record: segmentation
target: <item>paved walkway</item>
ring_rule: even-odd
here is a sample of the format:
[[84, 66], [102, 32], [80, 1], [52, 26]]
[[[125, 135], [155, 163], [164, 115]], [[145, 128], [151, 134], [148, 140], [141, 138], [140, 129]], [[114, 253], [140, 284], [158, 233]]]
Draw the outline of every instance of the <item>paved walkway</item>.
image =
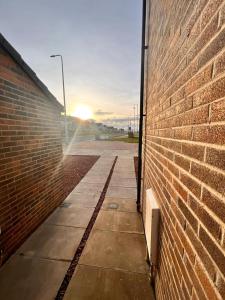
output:
[[127, 143], [116, 141], [88, 141], [84, 142], [77, 142], [74, 144], [69, 145], [68, 147], [64, 149], [64, 153], [70, 155], [96, 155], [109, 157], [110, 156], [121, 156], [130, 157], [137, 156], [138, 150], [138, 144]]
[[[148, 269], [144, 259], [146, 246], [141, 218], [137, 213], [135, 204], [136, 194], [136, 183], [135, 179], [133, 157], [130, 152], [130, 155], [120, 155], [117, 161], [104, 202], [70, 283], [66, 292], [64, 299], [68, 300], [93, 299], [142, 299], [153, 299], [152, 293], [149, 283], [147, 273]], [[54, 299], [89, 222], [109, 174], [114, 160], [114, 155], [103, 155], [67, 198], [64, 202], [30, 237], [0, 270], [0, 299], [13, 300], [50, 300]]]

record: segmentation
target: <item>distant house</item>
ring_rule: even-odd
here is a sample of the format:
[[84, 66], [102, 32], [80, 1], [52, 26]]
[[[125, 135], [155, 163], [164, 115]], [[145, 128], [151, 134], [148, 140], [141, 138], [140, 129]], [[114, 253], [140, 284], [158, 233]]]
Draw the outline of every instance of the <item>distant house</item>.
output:
[[0, 223], [1, 229], [0, 238], [1, 264], [21, 243], [49, 214], [62, 200], [63, 195], [62, 172], [61, 161], [62, 163], [62, 152], [60, 122], [60, 117], [63, 107], [49, 91], [45, 85], [38, 79], [36, 75], [24, 61], [16, 50], [8, 43], [4, 37], [0, 33]]

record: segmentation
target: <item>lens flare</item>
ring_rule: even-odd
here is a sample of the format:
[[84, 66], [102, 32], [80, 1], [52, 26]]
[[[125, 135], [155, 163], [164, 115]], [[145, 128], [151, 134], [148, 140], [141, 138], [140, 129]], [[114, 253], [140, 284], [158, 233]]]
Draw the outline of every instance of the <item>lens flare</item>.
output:
[[83, 105], [78, 105], [75, 110], [73, 114], [71, 114], [75, 117], [79, 118], [83, 120], [87, 120], [92, 118], [93, 117], [93, 113], [91, 109], [90, 108], [90, 107]]

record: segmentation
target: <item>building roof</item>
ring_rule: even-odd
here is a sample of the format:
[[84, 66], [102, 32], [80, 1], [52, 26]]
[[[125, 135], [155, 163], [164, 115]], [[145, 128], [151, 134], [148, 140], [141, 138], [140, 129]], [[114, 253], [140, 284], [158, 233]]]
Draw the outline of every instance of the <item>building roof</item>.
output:
[[50, 92], [44, 83], [38, 78], [36, 74], [26, 63], [21, 56], [15, 49], [4, 37], [0, 32], [0, 44], [9, 54], [14, 60], [22, 69], [31, 79], [41, 90], [50, 101], [54, 104], [62, 111], [64, 110], [64, 109], [63, 105], [61, 105], [54, 95]]

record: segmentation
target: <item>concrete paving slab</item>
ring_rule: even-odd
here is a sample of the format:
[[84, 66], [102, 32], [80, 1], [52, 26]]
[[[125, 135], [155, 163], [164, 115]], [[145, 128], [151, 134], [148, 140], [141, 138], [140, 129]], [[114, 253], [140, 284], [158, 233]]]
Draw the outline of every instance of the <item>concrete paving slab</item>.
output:
[[94, 200], [90, 201], [84, 200], [86, 201], [79, 200], [72, 202], [66, 201], [68, 202], [64, 202], [63, 206], [66, 206], [72, 208], [70, 209], [83, 208], [93, 208], [93, 209], [97, 206], [98, 200], [92, 199]]
[[91, 171], [90, 173], [95, 175], [96, 176], [95, 174], [99, 174], [99, 175], [108, 177], [108, 176], [110, 172], [111, 167], [109, 168], [101, 167], [97, 167], [99, 168], [96, 168], [92, 170]]
[[111, 167], [114, 160], [115, 159], [106, 160], [108, 159], [103, 159], [97, 163], [93, 166], [94, 168], [103, 167], [109, 168]]
[[105, 168], [109, 169], [113, 163], [114, 159], [112, 157], [110, 160], [106, 160], [106, 158], [104, 161], [104, 159], [100, 161], [92, 167], [95, 169], [96, 168], [101, 168], [105, 167]]
[[136, 188], [137, 186], [137, 184], [136, 179], [132, 179], [120, 178], [115, 177], [111, 179], [110, 183], [110, 187], [114, 186], [123, 187], [132, 187]]
[[99, 191], [97, 192], [93, 190], [88, 190], [81, 192], [77, 192], [76, 187], [70, 194], [68, 197], [73, 194], [79, 194], [77, 193], [89, 196], [91, 196], [95, 197], [100, 196], [102, 191]]
[[89, 237], [89, 238], [79, 262], [81, 264], [114, 269], [134, 272], [141, 273], [146, 273], [148, 269], [145, 259], [146, 244], [144, 235], [140, 234], [134, 234], [117, 232], [109, 231], [104, 231], [93, 229]]
[[147, 274], [143, 274], [133, 273], [109, 269], [100, 268], [88, 266], [79, 265], [77, 269], [70, 282], [69, 286], [65, 295], [64, 300], [100, 300], [154, 300], [153, 292], [148, 279]]
[[19, 300], [17, 299], [26, 300], [50, 300], [54, 299], [60, 286], [62, 281], [69, 266], [69, 262], [57, 261], [20, 256], [14, 255], [16, 256], [11, 257], [9, 261], [4, 264], [0, 271], [0, 299], [5, 300]]
[[22, 254], [26, 256], [32, 256], [34, 257], [45, 258], [63, 260], [72, 260], [72, 259], [81, 240], [84, 233], [85, 229], [69, 227], [51, 225], [47, 225], [43, 224], [32, 234], [18, 250], [15, 254]]
[[93, 171], [91, 170], [88, 174], [88, 176], [97, 177], [105, 177], [106, 179], [106, 181], [109, 175], [110, 171], [105, 172], [99, 171]]
[[119, 168], [126, 169], [130, 169], [134, 170], [134, 164], [133, 160], [132, 162], [120, 162], [118, 160], [115, 167], [118, 169]]
[[138, 211], [137, 210], [136, 203], [134, 199], [118, 198], [112, 198], [106, 197], [104, 200], [103, 204], [101, 209], [106, 210], [115, 210], [115, 206], [117, 211], [134, 212]]
[[113, 162], [113, 158], [111, 157], [100, 157], [100, 160], [99, 158], [98, 163], [105, 162]]
[[92, 175], [95, 176], [99, 175], [97, 176], [108, 176], [111, 168], [107, 169], [109, 168], [105, 169], [91, 169], [87, 174], [88, 176]]
[[118, 197], [119, 198], [125, 198], [136, 199], [137, 195], [137, 191], [136, 188], [131, 188], [117, 187], [113, 187], [109, 186], [108, 191], [107, 189], [106, 197], [110, 197], [114, 198]]
[[118, 166], [120, 164], [128, 165], [132, 165], [133, 167], [134, 164], [134, 160], [132, 156], [132, 158], [128, 158], [126, 159], [118, 157], [117, 162]]
[[136, 179], [136, 177], [135, 172], [130, 172], [114, 171], [113, 174], [112, 179], [115, 178], [119, 178], [130, 179], [128, 178], [132, 179]]
[[64, 152], [68, 154], [75, 155], [73, 154], [80, 155], [102, 155], [102, 157], [101, 158], [105, 156], [107, 157], [112, 156], [118, 156], [122, 158], [126, 158], [130, 157], [130, 158], [136, 155], [138, 150], [138, 145], [136, 144], [127, 143], [115, 141], [86, 141], [82, 142], [74, 142], [76, 143], [70, 145], [67, 149], [64, 149]]
[[129, 167], [124, 167], [120, 166], [122, 167], [117, 167], [114, 169], [115, 173], [121, 172], [124, 173], [134, 173], [135, 172], [134, 168], [131, 167], [127, 168]]
[[51, 224], [65, 226], [77, 227], [82, 228], [86, 228], [89, 222], [94, 210], [93, 208], [89, 208], [73, 207], [71, 208], [70, 206], [66, 208], [57, 208], [55, 212], [44, 222], [47, 224]]
[[102, 230], [117, 231], [121, 232], [134, 233], [138, 233], [142, 234], [144, 233], [142, 220], [140, 215], [136, 212], [124, 212], [105, 210], [101, 210], [98, 216], [94, 226], [95, 229]]
[[134, 158], [133, 157], [131, 158], [129, 157], [119, 156], [117, 161], [120, 162], [127, 163], [131, 163], [132, 162], [133, 163], [134, 162]]
[[115, 158], [113, 157], [102, 157], [101, 155], [101, 158], [96, 166], [104, 166], [102, 165], [107, 166], [110, 168], [110, 165], [112, 165], [114, 161]]
[[122, 168], [115, 168], [114, 171], [117, 175], [117, 173], [122, 173], [122, 175], [127, 174], [131, 175], [129, 174], [131, 173], [135, 174], [134, 170], [131, 168], [128, 169], [127, 167], [126, 169], [121, 167]]
[[79, 193], [74, 193], [70, 194], [64, 202], [64, 203], [68, 203], [73, 207], [81, 207], [92, 208], [96, 207], [96, 206], [98, 202], [100, 197], [100, 192], [98, 195], [94, 195]]
[[134, 164], [134, 158], [132, 157], [123, 157], [119, 156], [117, 160], [118, 165], [119, 163], [122, 164], [122, 163], [125, 164], [131, 164], [129, 165]]
[[132, 162], [133, 163], [129, 163], [119, 162], [117, 161], [116, 165], [115, 166], [116, 170], [117, 169], [121, 168], [127, 170], [125, 169], [130, 169], [134, 170], [134, 163]]
[[[104, 161], [111, 161], [112, 163], [113, 159], [112, 157], [103, 157], [101, 156], [99, 160], [99, 162]], [[103, 150], [103, 152], [104, 152], [104, 151]]]
[[134, 162], [134, 156], [126, 156], [123, 155], [119, 156], [117, 161], [120, 162], [126, 162], [124, 163], [129, 162]]
[[110, 159], [102, 158], [104, 159], [102, 159], [92, 167], [94, 168], [98, 168], [101, 167], [99, 168], [107, 167], [105, 168], [110, 168], [113, 163], [114, 159], [112, 156]]
[[86, 175], [82, 180], [81, 182], [84, 183], [93, 183], [91, 184], [95, 183], [93, 184], [98, 183], [96, 184], [100, 183], [104, 183], [104, 185], [107, 179], [108, 175], [106, 176], [102, 176], [90, 175]]
[[126, 174], [127, 173], [135, 173], [134, 170], [130, 169], [132, 170], [124, 169], [122, 167], [120, 168], [114, 168], [114, 172], [117, 173], [125, 174], [124, 173]]
[[109, 171], [111, 169], [113, 162], [105, 163], [104, 162], [99, 164], [95, 166], [94, 165], [94, 170], [103, 170], [104, 168]]
[[86, 191], [91, 192], [100, 192], [102, 191], [104, 187], [104, 183], [92, 183], [94, 184], [90, 183], [85, 183], [85, 182], [83, 183], [79, 183], [74, 190], [75, 191], [77, 192], [75, 193], [83, 193], [83, 192], [85, 193]]
[[119, 152], [117, 151], [105, 151], [102, 153], [102, 157], [113, 157], [114, 158], [119, 155]]
[[132, 161], [125, 161], [127, 162], [117, 160], [116, 165], [117, 168], [127, 169], [131, 168], [129, 169], [134, 169], [134, 163], [133, 159]]
[[130, 157], [126, 155], [121, 154], [119, 157], [119, 159], [134, 159], [134, 155], [135, 157], [138, 152], [138, 150], [136, 151], [132, 151], [132, 155], [131, 153]]
[[117, 160], [118, 163], [128, 163], [126, 164], [130, 163], [128, 164], [134, 164], [134, 160], [133, 156], [131, 157], [129, 157], [119, 156]]
[[91, 194], [85, 193], [81, 193], [74, 191], [72, 191], [67, 197], [65, 201], [63, 202], [69, 201], [67, 202], [72, 202], [77, 200], [80, 199], [84, 200], [85, 199], [99, 199], [99, 198], [101, 194], [101, 192]]

